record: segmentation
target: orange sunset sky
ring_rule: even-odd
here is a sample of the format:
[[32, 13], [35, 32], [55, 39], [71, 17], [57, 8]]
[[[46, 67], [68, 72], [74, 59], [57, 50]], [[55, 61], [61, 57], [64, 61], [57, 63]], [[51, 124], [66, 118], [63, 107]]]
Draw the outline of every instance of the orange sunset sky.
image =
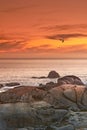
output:
[[87, 58], [87, 0], [0, 0], [0, 58]]

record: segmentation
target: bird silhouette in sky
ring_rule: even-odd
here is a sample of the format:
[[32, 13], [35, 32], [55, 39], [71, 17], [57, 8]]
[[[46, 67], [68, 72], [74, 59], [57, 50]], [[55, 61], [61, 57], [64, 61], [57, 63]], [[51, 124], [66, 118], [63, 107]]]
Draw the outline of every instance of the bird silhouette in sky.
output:
[[64, 42], [64, 38], [60, 38], [59, 40], [63, 43]]

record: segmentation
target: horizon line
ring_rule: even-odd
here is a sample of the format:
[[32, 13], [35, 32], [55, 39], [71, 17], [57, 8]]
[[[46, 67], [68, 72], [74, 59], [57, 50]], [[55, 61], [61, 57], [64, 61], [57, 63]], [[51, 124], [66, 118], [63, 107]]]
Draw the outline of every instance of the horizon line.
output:
[[0, 60], [69, 60], [67, 59], [72, 60], [87, 60], [87, 58], [0, 58]]

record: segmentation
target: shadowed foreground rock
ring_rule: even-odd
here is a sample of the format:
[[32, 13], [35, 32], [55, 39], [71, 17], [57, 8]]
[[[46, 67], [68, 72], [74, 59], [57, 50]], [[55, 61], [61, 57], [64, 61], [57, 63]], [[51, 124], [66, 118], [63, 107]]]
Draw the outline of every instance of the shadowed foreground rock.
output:
[[16, 88], [9, 90], [6, 92], [0, 93], [0, 104], [1, 102], [0, 109], [0, 130], [24, 130], [22, 128], [26, 129], [27, 130], [77, 130], [77, 128], [80, 130], [86, 130], [83, 128], [87, 128], [87, 88], [83, 85], [64, 84], [64, 85], [54, 87], [47, 90], [44, 90], [37, 87], [24, 87], [24, 86]]
[[3, 123], [4, 121], [5, 126], [9, 127], [10, 128], [21, 128], [30, 126], [32, 127], [36, 127], [42, 125], [43, 127], [46, 126], [54, 124], [56, 121], [59, 122], [60, 122], [65, 118], [63, 117], [67, 114], [67, 110], [59, 109], [58, 110], [51, 107], [51, 105], [45, 102], [38, 102], [34, 104], [23, 103], [9, 104], [4, 104], [0, 106], [0, 118]]
[[64, 126], [59, 128], [54, 126], [49, 127], [48, 126], [46, 130], [75, 130], [73, 125], [66, 125]]

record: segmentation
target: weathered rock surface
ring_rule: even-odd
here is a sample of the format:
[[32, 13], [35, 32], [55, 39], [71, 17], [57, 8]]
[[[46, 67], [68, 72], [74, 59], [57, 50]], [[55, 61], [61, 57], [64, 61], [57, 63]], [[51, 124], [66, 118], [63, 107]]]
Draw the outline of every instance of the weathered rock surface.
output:
[[30, 103], [35, 101], [39, 101], [43, 100], [44, 96], [45, 96], [46, 92], [35, 87], [31, 87], [27, 86], [29, 87], [19, 87], [12, 89], [9, 90], [5, 92], [1, 93], [0, 94], [0, 102], [3, 103], [11, 103], [22, 102], [26, 102]]
[[58, 86], [52, 88], [47, 91], [44, 90], [37, 87], [20, 87], [12, 89], [2, 93], [0, 93], [0, 102], [3, 103], [11, 103], [22, 102], [26, 103], [25, 102], [29, 103], [39, 101], [45, 101], [49, 103], [56, 108], [63, 108], [67, 109], [71, 108], [72, 110], [79, 109], [83, 110], [87, 110], [87, 103], [86, 99], [87, 95], [87, 88], [84, 86], [78, 85], [74, 85], [68, 84], [66, 85], [61, 85], [60, 87]]
[[53, 127], [49, 127], [45, 130], [75, 130], [74, 126], [72, 125], [66, 125], [61, 127], [57, 127], [51, 126]]
[[[83, 86], [79, 85], [75, 86], [77, 85], [73, 85], [69, 84], [71, 85], [67, 84], [69, 85], [63, 85], [59, 87], [51, 88], [53, 89], [49, 90], [48, 94], [46, 95], [44, 100], [48, 102], [54, 106], [58, 108], [63, 108], [67, 109], [69, 108], [75, 110], [81, 109], [82, 110], [87, 110], [87, 107], [85, 98], [84, 98], [87, 93], [86, 92], [87, 88]], [[83, 103], [84, 101], [84, 105]]]
[[48, 75], [48, 78], [59, 78], [61, 76], [55, 71], [50, 71]]
[[82, 85], [84, 85], [80, 78], [76, 76], [72, 75], [67, 75], [69, 76], [65, 76], [63, 77], [58, 79], [58, 85], [69, 84]]
[[70, 123], [76, 128], [87, 128], [87, 112], [75, 112], [71, 111], [69, 117], [69, 123]]
[[31, 126], [31, 127], [36, 126], [36, 127], [38, 126], [39, 127], [40, 125], [45, 126], [51, 125], [55, 123], [57, 120], [57, 122], [61, 122], [64, 118], [64, 117], [67, 113], [69, 111], [62, 109], [58, 109], [58, 110], [51, 107], [51, 105], [47, 103], [43, 102], [38, 102], [35, 104], [29, 105], [28, 103], [24, 103], [8, 104], [2, 104], [0, 107], [0, 119], [2, 119], [2, 121], [6, 123], [6, 126], [10, 128], [21, 128]]
[[82, 101], [83, 105], [87, 106], [87, 89], [86, 89], [82, 96]]
[[85, 130], [87, 127], [87, 87], [86, 87], [83, 85], [69, 84], [65, 83], [65, 84], [59, 86], [57, 83], [55, 87], [54, 87], [53, 83], [46, 84], [48, 85], [48, 89], [43, 89], [39, 87], [25, 86], [27, 87], [23, 86], [8, 90], [8, 91], [1, 93], [0, 94], [0, 128], [5, 128], [0, 130], [16, 130], [17, 127], [17, 130], [27, 129], [28, 130]]

